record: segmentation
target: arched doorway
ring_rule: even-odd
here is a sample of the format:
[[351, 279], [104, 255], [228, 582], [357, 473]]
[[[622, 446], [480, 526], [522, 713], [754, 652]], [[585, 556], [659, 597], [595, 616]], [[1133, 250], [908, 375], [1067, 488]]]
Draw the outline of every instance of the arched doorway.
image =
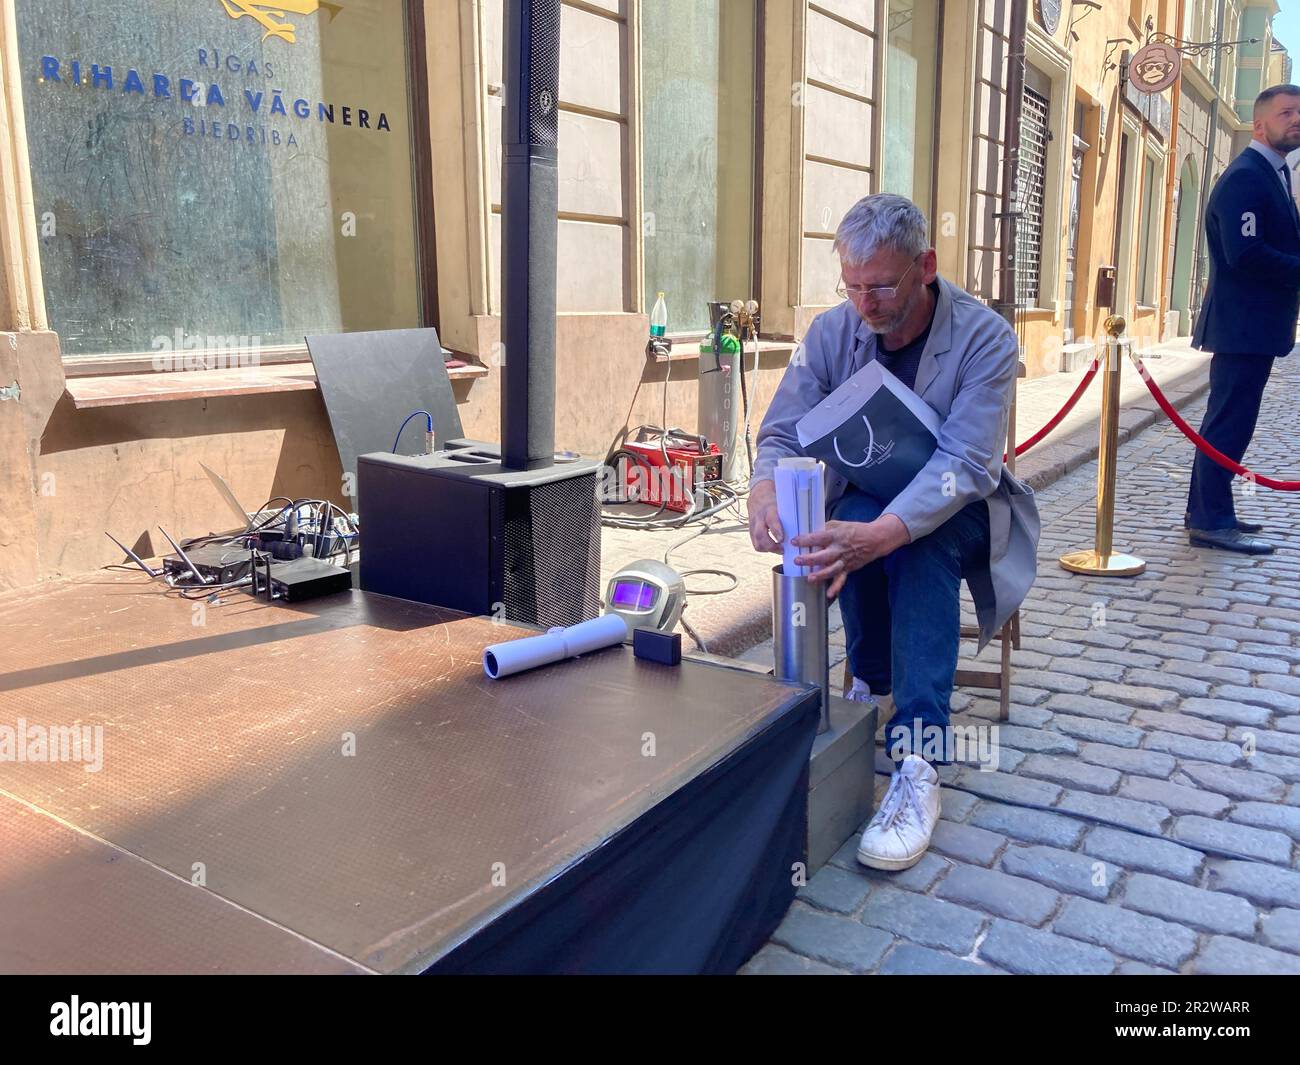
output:
[[1199, 202], [1199, 185], [1194, 157], [1188, 155], [1181, 169], [1175, 203], [1175, 243], [1170, 301], [1170, 308], [1179, 313], [1178, 335], [1190, 335], [1193, 328], [1190, 311], [1192, 263], [1196, 239], [1196, 230], [1200, 220]]

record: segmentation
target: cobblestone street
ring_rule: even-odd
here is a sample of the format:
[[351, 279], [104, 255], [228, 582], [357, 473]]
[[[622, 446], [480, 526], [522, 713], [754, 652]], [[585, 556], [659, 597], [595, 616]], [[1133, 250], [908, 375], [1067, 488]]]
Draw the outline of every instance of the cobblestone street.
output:
[[[1043, 523], [1038, 582], [1025, 605], [1010, 721], [1001, 726], [998, 772], [953, 766], [943, 768], [942, 819], [928, 853], [915, 868], [895, 874], [870, 872], [856, 863], [856, 835], [804, 888], [776, 934], [742, 971], [753, 973], [1300, 973], [1300, 544], [1295, 534], [1300, 497], [1237, 484], [1239, 516], [1264, 522], [1278, 553], [1261, 559], [1189, 547], [1181, 528], [1193, 448], [1166, 421], [1121, 448], [1115, 545], [1148, 561], [1146, 574], [1128, 579], [1086, 578], [1060, 569], [1059, 555], [1092, 544], [1096, 464], [1085, 465], [1038, 494]], [[1247, 466], [1277, 477], [1300, 477], [1299, 355], [1277, 362]], [[954, 725], [997, 720], [996, 701], [961, 690], [954, 697]], [[770, 642], [742, 657], [771, 664]], [[1184, 413], [1195, 427], [1204, 409], [1203, 398]], [[878, 761], [877, 794], [888, 781]], [[833, 638], [842, 660], [842, 630]]]

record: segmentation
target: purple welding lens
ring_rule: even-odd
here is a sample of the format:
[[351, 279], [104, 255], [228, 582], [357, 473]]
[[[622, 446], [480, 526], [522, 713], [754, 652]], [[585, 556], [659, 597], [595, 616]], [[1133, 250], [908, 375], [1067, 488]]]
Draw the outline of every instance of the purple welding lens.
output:
[[653, 585], [645, 584], [642, 588], [639, 600], [637, 605], [639, 609], [649, 609], [653, 604], [655, 597], [655, 589]]
[[612, 597], [613, 606], [634, 609], [641, 609], [649, 603], [644, 602], [645, 598], [645, 591], [650, 590], [642, 581], [616, 581]]

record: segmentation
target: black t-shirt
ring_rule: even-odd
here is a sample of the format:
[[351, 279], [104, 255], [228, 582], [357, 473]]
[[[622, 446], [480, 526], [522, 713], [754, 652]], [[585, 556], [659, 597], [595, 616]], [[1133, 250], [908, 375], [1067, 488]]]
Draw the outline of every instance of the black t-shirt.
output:
[[[921, 333], [909, 343], [893, 352], [885, 348], [883, 336], [877, 339], [877, 356], [883, 366], [896, 376], [910, 389], [914, 390], [917, 371], [933, 321], [933, 309], [930, 319]], [[929, 286], [935, 298], [935, 309], [939, 294], [938, 283], [934, 282]]]

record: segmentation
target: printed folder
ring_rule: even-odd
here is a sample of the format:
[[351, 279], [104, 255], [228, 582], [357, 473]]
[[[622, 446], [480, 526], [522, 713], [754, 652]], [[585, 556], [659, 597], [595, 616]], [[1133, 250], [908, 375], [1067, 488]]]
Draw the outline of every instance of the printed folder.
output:
[[825, 462], [865, 493], [887, 506], [913, 479], [934, 452], [941, 423], [939, 415], [879, 362], [873, 360], [843, 383], [797, 423], [798, 438], [805, 454]]

